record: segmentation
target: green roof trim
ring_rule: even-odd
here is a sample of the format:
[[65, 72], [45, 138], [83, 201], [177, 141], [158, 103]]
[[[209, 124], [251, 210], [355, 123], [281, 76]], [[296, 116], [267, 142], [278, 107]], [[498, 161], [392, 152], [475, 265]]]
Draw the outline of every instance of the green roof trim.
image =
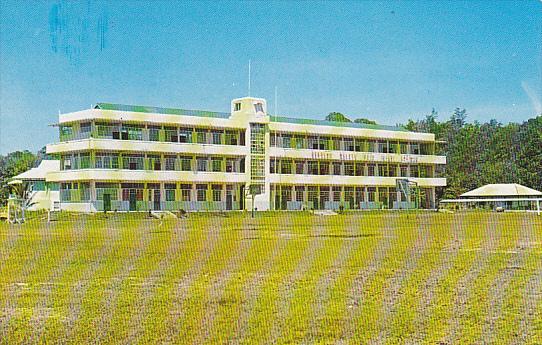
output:
[[312, 125], [329, 126], [337, 127], [358, 128], [379, 130], [400, 131], [408, 132], [408, 130], [402, 127], [395, 126], [377, 125], [359, 123], [349, 122], [341, 122], [322, 120], [309, 119], [297, 118], [292, 118], [280, 116], [270, 116], [271, 122], [276, 122], [298, 124]]
[[[217, 112], [198, 110], [191, 110], [175, 108], [169, 108], [135, 105], [129, 105], [109, 103], [97, 103], [94, 109], [133, 112], [150, 113], [174, 115], [181, 115], [214, 118], [219, 118], [226, 119], [230, 117], [230, 113], [222, 112]], [[312, 119], [294, 118], [279, 116], [270, 116], [271, 122], [276, 122], [298, 124], [314, 125], [340, 127], [370, 129], [378, 130], [401, 131], [408, 132], [408, 130], [402, 127], [381, 125], [376, 125], [348, 122], [340, 122]]]
[[176, 115], [196, 116], [200, 117], [221, 118], [229, 118], [230, 114], [228, 113], [197, 110], [192, 110], [173, 108], [166, 108], [149, 106], [131, 105], [118, 104], [108, 103], [97, 103], [94, 109], [132, 112], [151, 113], [161, 114]]

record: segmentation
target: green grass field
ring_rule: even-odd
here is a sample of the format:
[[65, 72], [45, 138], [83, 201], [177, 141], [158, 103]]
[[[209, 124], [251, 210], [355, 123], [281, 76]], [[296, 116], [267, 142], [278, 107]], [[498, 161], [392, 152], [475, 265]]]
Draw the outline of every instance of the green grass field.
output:
[[402, 344], [518, 344], [542, 344], [542, 218], [533, 214], [394, 212], [349, 213], [335, 216], [317, 216], [307, 213], [277, 213], [261, 213], [253, 220], [249, 214], [233, 213], [225, 215], [191, 214], [188, 219], [170, 220], [147, 219], [145, 215], [62, 215], [60, 220], [48, 224], [41, 214], [34, 214], [25, 225], [0, 224], [0, 344], [36, 343], [120, 343], [253, 344], [257, 343], [298, 344], [362, 344], [379, 343]]

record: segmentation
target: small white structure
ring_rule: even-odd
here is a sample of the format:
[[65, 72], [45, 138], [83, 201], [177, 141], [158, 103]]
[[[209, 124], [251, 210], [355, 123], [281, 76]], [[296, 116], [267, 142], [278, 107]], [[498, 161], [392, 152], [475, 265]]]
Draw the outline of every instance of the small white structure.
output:
[[489, 184], [465, 193], [461, 195], [460, 194], [460, 198], [530, 198], [534, 198], [538, 197], [542, 198], [542, 192], [533, 189], [519, 184]]
[[459, 199], [442, 200], [441, 203], [446, 204], [461, 204], [468, 208], [480, 205], [487, 208], [511, 210], [536, 210], [540, 216], [540, 205], [542, 201], [542, 192], [533, 189], [519, 184], [488, 184], [468, 192], [461, 194]]
[[13, 177], [9, 183], [10, 184], [14, 184], [26, 182], [30, 184], [31, 188], [31, 197], [33, 204], [27, 209], [32, 211], [36, 210], [45, 209], [49, 210], [55, 202], [60, 202], [58, 183], [45, 181], [48, 173], [60, 171], [60, 161], [56, 160], [42, 160], [38, 167], [33, 168]]

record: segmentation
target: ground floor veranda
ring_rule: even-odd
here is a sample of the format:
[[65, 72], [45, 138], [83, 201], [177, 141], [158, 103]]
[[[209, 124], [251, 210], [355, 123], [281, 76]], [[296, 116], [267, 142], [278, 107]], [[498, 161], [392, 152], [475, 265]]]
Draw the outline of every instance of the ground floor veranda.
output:
[[[90, 181], [86, 182], [66, 182], [60, 184], [60, 202], [63, 209], [87, 211], [147, 211], [151, 210], [220, 211], [245, 209], [246, 199], [251, 198], [245, 183], [212, 183], [175, 182], [165, 183], [143, 182], [134, 183]], [[435, 208], [435, 195], [434, 188], [418, 188], [407, 196], [390, 186], [345, 186], [323, 185], [292, 185], [270, 184], [269, 210], [300, 210], [323, 209], [337, 210], [374, 209], [398, 209]]]

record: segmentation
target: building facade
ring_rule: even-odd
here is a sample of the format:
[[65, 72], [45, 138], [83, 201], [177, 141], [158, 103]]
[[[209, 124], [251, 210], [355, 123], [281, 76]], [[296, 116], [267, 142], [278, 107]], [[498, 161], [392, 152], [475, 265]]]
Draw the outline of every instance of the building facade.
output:
[[[116, 210], [121, 211], [171, 210], [234, 210], [255, 209], [260, 210], [430, 208], [435, 208], [435, 188], [446, 185], [446, 179], [438, 177], [439, 166], [446, 164], [446, 157], [435, 155], [435, 139], [433, 134], [409, 132], [401, 128], [383, 126], [289, 118], [269, 115], [265, 99], [248, 97], [232, 100], [230, 113], [226, 113], [99, 103], [94, 108], [59, 116], [60, 141], [47, 146], [47, 153], [58, 156], [61, 170], [47, 174], [47, 181], [59, 183], [62, 209], [82, 211]], [[414, 186], [407, 193], [402, 185]], [[398, 179], [409, 184], [397, 184]]]

